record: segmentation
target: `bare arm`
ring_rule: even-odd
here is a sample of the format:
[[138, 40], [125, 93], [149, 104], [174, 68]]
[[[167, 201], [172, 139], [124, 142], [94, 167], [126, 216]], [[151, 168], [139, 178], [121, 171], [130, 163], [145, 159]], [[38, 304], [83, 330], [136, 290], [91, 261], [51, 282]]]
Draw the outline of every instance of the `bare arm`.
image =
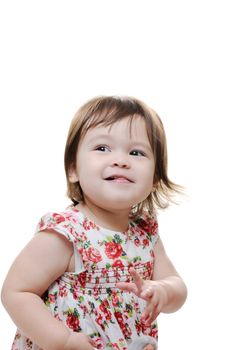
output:
[[84, 334], [73, 333], [64, 325], [50, 314], [40, 297], [46, 291], [50, 284], [66, 271], [73, 253], [73, 249], [71, 243], [57, 233], [53, 233], [43, 232], [35, 236], [21, 252], [12, 265], [5, 280], [2, 290], [2, 302], [18, 328], [40, 347], [46, 350], [60, 350], [93, 349]]
[[184, 303], [186, 299], [187, 295], [187, 289], [182, 279], [179, 275], [171, 261], [167, 255], [162, 242], [160, 238], [154, 248], [155, 258], [155, 264], [152, 279], [158, 283], [165, 290], [167, 299], [161, 310], [161, 311], [166, 313], [173, 312], [179, 309]]

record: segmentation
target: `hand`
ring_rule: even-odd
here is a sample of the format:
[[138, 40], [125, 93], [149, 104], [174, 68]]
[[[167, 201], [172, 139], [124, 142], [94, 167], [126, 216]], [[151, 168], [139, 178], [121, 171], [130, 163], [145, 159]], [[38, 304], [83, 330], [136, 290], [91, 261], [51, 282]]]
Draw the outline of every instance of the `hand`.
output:
[[94, 342], [91, 338], [83, 333], [74, 332], [70, 332], [68, 339], [65, 345], [64, 350], [94, 350], [95, 343]]
[[167, 292], [165, 287], [162, 283], [162, 281], [143, 280], [137, 272], [132, 268], [128, 269], [133, 278], [133, 282], [117, 282], [116, 287], [124, 291], [132, 292], [139, 297], [147, 301], [146, 307], [141, 317], [141, 320], [144, 324], [150, 326], [151, 322], [155, 320], [165, 305], [167, 304], [168, 300]]

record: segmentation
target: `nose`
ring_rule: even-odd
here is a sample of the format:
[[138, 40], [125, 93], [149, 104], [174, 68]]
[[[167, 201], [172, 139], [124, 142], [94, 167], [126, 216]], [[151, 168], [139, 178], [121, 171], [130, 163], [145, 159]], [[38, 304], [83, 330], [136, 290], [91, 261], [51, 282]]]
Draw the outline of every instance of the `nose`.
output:
[[127, 168], [129, 168], [130, 167], [129, 160], [126, 155], [118, 154], [119, 155], [115, 155], [112, 162], [112, 167]]
[[114, 165], [112, 166], [117, 167], [124, 168], [128, 168], [128, 165], [124, 163], [120, 162], [116, 162], [112, 164]]

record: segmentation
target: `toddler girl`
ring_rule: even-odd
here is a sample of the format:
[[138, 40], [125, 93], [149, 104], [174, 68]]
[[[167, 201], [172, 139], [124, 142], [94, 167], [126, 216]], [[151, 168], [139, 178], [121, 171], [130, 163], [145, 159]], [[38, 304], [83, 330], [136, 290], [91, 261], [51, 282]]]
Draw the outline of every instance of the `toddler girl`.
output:
[[49, 212], [41, 218], [36, 230], [36, 234], [15, 260], [5, 280], [2, 291], [2, 300], [4, 305], [18, 328], [11, 350], [74, 350], [109, 349], [126, 350], [134, 339], [144, 335], [157, 339], [157, 327], [156, 318], [160, 312], [173, 312], [181, 307], [186, 297], [186, 288], [184, 283], [166, 254], [158, 232], [156, 208], [166, 208], [174, 192], [179, 191], [179, 187], [169, 180], [167, 173], [167, 157], [166, 140], [162, 122], [156, 113], [146, 105], [137, 99], [125, 97], [96, 97], [80, 108], [72, 121], [68, 135], [65, 152], [65, 166], [69, 198], [72, 200], [72, 205], [62, 212]]

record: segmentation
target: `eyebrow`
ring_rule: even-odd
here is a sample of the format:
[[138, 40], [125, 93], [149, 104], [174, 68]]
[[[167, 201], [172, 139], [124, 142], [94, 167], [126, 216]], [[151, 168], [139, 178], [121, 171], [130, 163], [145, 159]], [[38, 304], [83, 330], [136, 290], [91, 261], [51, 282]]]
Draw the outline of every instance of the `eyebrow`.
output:
[[90, 138], [87, 143], [89, 145], [96, 142], [100, 139], [102, 140], [106, 140], [108, 141], [112, 139], [113, 138], [109, 135], [101, 134]]
[[136, 142], [132, 142], [132, 147], [142, 147], [150, 151], [152, 151], [152, 149], [150, 143], [146, 143], [141, 141], [134, 141]]

